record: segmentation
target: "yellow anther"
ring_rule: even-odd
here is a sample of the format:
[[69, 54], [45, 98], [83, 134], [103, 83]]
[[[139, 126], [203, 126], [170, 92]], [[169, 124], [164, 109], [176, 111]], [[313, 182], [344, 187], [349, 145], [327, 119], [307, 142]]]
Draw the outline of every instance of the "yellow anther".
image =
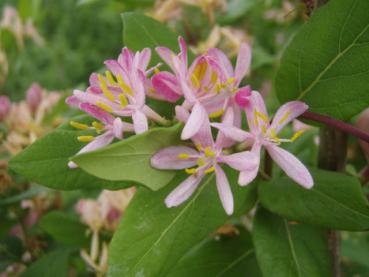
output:
[[104, 126], [104, 125], [96, 121], [94, 121], [93, 123], [92, 121], [92, 126], [98, 131], [99, 131], [103, 130]]
[[105, 71], [106, 78], [107, 78], [110, 84], [114, 84], [116, 83], [113, 76], [110, 71]]
[[156, 74], [160, 73], [160, 69], [157, 67], [155, 68], [154, 69], [154, 73]]
[[220, 110], [210, 114], [209, 115], [210, 118], [216, 118], [224, 114], [224, 110], [222, 109], [220, 109]]
[[112, 94], [106, 86], [101, 85], [101, 89], [106, 98], [113, 102], [115, 99], [114, 95]]
[[261, 129], [263, 134], [265, 134], [267, 130], [265, 126], [263, 125], [262, 124]]
[[200, 167], [205, 165], [206, 163], [204, 159], [200, 157], [200, 158], [197, 159], [197, 163]]
[[211, 83], [215, 84], [217, 82], [218, 78], [218, 76], [216, 72], [214, 71], [212, 71], [211, 78]]
[[216, 85], [215, 91], [216, 89], [216, 93], [219, 93], [222, 89], [223, 88], [222, 84], [218, 83]]
[[294, 134], [291, 138], [291, 141], [293, 141], [300, 137], [304, 132], [304, 130], [300, 130]]
[[195, 88], [199, 88], [200, 87], [200, 83], [198, 79], [195, 74], [192, 74], [191, 76], [191, 80], [193, 85]]
[[208, 66], [207, 62], [203, 62], [205, 61], [202, 62], [197, 64], [194, 70], [193, 75], [196, 76], [196, 77], [198, 81], [202, 81], [204, 78], [205, 77]]
[[93, 136], [78, 136], [77, 139], [81, 142], [89, 142], [95, 139], [95, 137]]
[[254, 116], [254, 125], [257, 126], [258, 126], [258, 118], [256, 109], [255, 108], [253, 112]]
[[181, 159], [185, 160], [189, 158], [189, 154], [185, 153], [180, 153], [178, 156], [179, 159]]
[[231, 77], [227, 79], [226, 84], [229, 85], [235, 82], [236, 79], [233, 77]]
[[290, 110], [289, 112], [288, 110], [284, 115], [279, 121], [278, 123], [281, 124], [283, 124], [288, 118], [291, 114]]
[[196, 168], [186, 168], [185, 171], [187, 174], [192, 174], [196, 173], [197, 169], [196, 171]]
[[276, 141], [278, 144], [280, 141], [280, 140], [277, 135], [275, 128], [272, 128], [270, 131], [270, 135], [272, 139]]
[[105, 86], [106, 88], [107, 84], [106, 81], [103, 77], [102, 75], [98, 74], [97, 75], [97, 76], [101, 86]]
[[97, 101], [96, 104], [97, 106], [106, 111], [110, 113], [111, 112], [113, 112], [113, 108], [105, 103], [100, 101]]
[[213, 166], [211, 166], [211, 167], [207, 169], [203, 172], [205, 172], [205, 174], [207, 174], [211, 173], [215, 171], [215, 167]]
[[269, 120], [267, 116], [262, 113], [263, 112], [256, 111], [256, 115], [262, 119], [266, 124], [269, 124]]
[[204, 150], [205, 156], [208, 157], [213, 157], [217, 154], [215, 152], [211, 150], [211, 147], [206, 147]]
[[133, 92], [130, 86], [127, 85], [124, 81], [121, 75], [118, 75], [117, 78], [118, 83], [122, 90], [132, 96], [133, 94]]
[[127, 106], [128, 102], [128, 101], [124, 94], [119, 94], [118, 99], [119, 97], [120, 103], [123, 108]]
[[89, 126], [88, 125], [73, 121], [70, 121], [69, 124], [73, 127], [77, 129], [84, 130], [88, 130], [89, 128]]
[[198, 151], [201, 151], [203, 149], [201, 144], [200, 143], [196, 143], [195, 146]]

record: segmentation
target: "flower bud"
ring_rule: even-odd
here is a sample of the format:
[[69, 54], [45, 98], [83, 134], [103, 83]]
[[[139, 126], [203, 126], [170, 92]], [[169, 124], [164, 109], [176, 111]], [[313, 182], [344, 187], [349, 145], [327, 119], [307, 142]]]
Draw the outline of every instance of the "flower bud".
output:
[[0, 96], [0, 122], [4, 120], [10, 111], [11, 105], [11, 103], [8, 97], [6, 96]]
[[249, 103], [249, 97], [251, 96], [252, 90], [250, 86], [246, 86], [246, 87], [240, 89], [236, 94], [235, 98], [236, 102], [240, 107], [245, 108]]
[[27, 90], [26, 97], [26, 101], [32, 112], [36, 112], [35, 111], [41, 102], [42, 98], [42, 89], [40, 85], [36, 83], [33, 83], [29, 89]]

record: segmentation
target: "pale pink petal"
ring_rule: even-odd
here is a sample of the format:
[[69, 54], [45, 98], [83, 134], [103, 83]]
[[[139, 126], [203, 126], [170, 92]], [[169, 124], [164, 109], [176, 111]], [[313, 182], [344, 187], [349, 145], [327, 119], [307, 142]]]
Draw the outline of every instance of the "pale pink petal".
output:
[[253, 169], [240, 172], [238, 182], [240, 186], [245, 186], [252, 182], [255, 179], [258, 174], [259, 167], [260, 163], [260, 159], [261, 145], [257, 143], [255, 143], [252, 148], [251, 151], [255, 156], [256, 158], [256, 165]]
[[181, 89], [179, 85], [176, 77], [172, 74], [168, 72], [161, 72], [159, 73], [154, 75], [151, 80], [152, 80], [152, 84], [157, 94], [158, 94], [162, 95], [164, 99], [170, 102], [174, 102], [178, 101], [181, 97]]
[[182, 106], [177, 105], [175, 108], [176, 117], [178, 121], [186, 123], [188, 119], [190, 115], [190, 114], [187, 109], [186, 109]]
[[227, 78], [233, 77], [234, 75], [233, 68], [231, 63], [227, 56], [220, 50], [216, 48], [212, 48], [208, 50], [207, 54], [215, 59], [221, 67], [222, 68], [225, 70], [225, 74], [227, 75]]
[[[158, 169], [175, 169], [175, 170], [188, 168], [192, 167], [196, 165], [197, 158], [200, 154], [194, 149], [189, 147], [183, 146], [173, 146], [169, 147], [159, 150], [151, 159], [151, 166]], [[179, 156], [181, 154], [187, 154], [192, 157], [190, 157], [187, 159], [180, 159]]]
[[107, 112], [96, 106], [88, 103], [83, 103], [79, 105], [79, 108], [87, 113], [92, 116], [99, 120], [105, 124], [112, 124], [114, 119], [114, 117]]
[[138, 68], [144, 72], [145, 72], [148, 65], [150, 61], [151, 57], [151, 52], [150, 48], [144, 48], [140, 53], [138, 65]]
[[224, 124], [222, 123], [212, 123], [211, 126], [215, 127], [227, 137], [236, 141], [241, 142], [242, 142], [249, 139], [254, 139], [254, 136], [250, 133], [233, 126]]
[[228, 179], [223, 170], [217, 165], [215, 166], [216, 182], [217, 188], [220, 199], [224, 209], [228, 215], [232, 215], [234, 208], [234, 204], [232, 192], [229, 184]]
[[265, 129], [269, 128], [269, 119], [264, 100], [260, 93], [256, 91], [252, 91], [249, 104], [245, 107], [246, 115], [249, 127], [251, 132], [261, 132], [262, 130], [262, 125]]
[[179, 55], [185, 67], [187, 68], [187, 48], [185, 40], [181, 37], [179, 37], [178, 40], [179, 45], [180, 49], [180, 53]]
[[174, 190], [166, 197], [165, 202], [166, 206], [169, 208], [178, 206], [188, 199], [193, 193], [196, 189], [201, 181], [203, 177], [203, 175], [195, 176], [196, 175], [191, 175], [186, 179]]
[[194, 136], [200, 129], [202, 125], [202, 124], [207, 117], [206, 111], [205, 110], [201, 104], [197, 102], [193, 108], [189, 118], [185, 125], [181, 135], [181, 139], [184, 140], [188, 139]]
[[223, 155], [219, 157], [219, 162], [221, 162], [225, 163], [236, 170], [241, 171], [248, 171], [253, 170], [258, 167], [260, 158], [256, 154], [251, 151], [245, 151], [241, 152], [229, 155]]
[[[193, 142], [194, 142], [201, 145], [203, 147], [213, 147], [214, 143], [214, 142], [210, 126], [210, 123], [208, 117], [205, 117], [201, 126], [199, 130], [192, 138]], [[200, 123], [201, 122], [197, 123], [200, 124]]]
[[292, 154], [285, 150], [277, 146], [273, 145], [270, 145], [265, 147], [271, 157], [281, 168], [289, 177], [302, 186], [308, 189], [312, 188], [314, 182], [312, 177], [310, 173], [306, 167]]
[[[116, 76], [121, 75], [122, 77], [126, 75], [126, 74], [120, 64], [115, 60], [106, 60], [104, 63], [109, 70]], [[123, 79], [126, 80], [126, 78]], [[98, 85], [100, 85], [99, 83]]]
[[145, 114], [139, 110], [135, 110], [132, 115], [132, 119], [135, 131], [136, 134], [140, 134], [148, 130], [148, 122], [147, 118]]
[[119, 118], [115, 118], [113, 122], [113, 132], [115, 137], [119, 139], [122, 139], [123, 137], [123, 128], [124, 128], [122, 120]]
[[[230, 146], [235, 143], [234, 140], [230, 139], [227, 137], [226, 137], [224, 133], [220, 131], [218, 131], [218, 134], [217, 134], [215, 146], [219, 149], [225, 148]], [[222, 118], [222, 124], [229, 126], [232, 126], [234, 121], [234, 117], [235, 115], [232, 106], [231, 106], [227, 108]]]
[[175, 55], [169, 48], [165, 47], [158, 47], [157, 46], [156, 51], [158, 54], [169, 67], [173, 70], [173, 58]]
[[67, 97], [65, 101], [66, 103], [67, 104], [72, 107], [76, 107], [78, 108], [81, 103], [81, 102], [77, 97], [73, 96], [68, 96], [70, 97]]
[[242, 43], [240, 47], [239, 53], [237, 59], [237, 61], [235, 71], [235, 77], [237, 81], [238, 85], [242, 80], [243, 78], [249, 70], [251, 62], [251, 50], [248, 44], [244, 43]]
[[292, 101], [286, 103], [279, 108], [274, 117], [271, 125], [270, 128], [273, 128], [277, 134], [285, 125], [286, 125], [306, 111], [308, 109], [308, 105], [302, 102], [298, 101]]

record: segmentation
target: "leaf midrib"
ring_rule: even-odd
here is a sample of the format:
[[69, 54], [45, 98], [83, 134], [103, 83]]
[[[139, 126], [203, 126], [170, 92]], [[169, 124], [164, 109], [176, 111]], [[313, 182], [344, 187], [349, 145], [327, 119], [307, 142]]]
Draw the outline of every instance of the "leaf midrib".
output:
[[294, 246], [291, 233], [287, 222], [284, 218], [283, 220], [284, 224], [287, 235], [287, 236], [289, 247], [290, 248], [294, 263], [295, 263], [298, 276], [302, 276], [301, 273], [300, 265], [299, 265], [297, 257]]
[[254, 249], [249, 249], [231, 263], [223, 270], [214, 277], [218, 277], [223, 276], [223, 274], [230, 270], [231, 268], [235, 266], [244, 259], [254, 252]]

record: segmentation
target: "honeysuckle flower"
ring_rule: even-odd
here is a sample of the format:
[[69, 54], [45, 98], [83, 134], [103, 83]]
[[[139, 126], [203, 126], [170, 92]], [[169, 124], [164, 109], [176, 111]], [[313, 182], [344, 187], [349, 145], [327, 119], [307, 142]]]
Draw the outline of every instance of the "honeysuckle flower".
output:
[[[194, 143], [195, 147], [183, 146], [176, 146], [164, 148], [156, 153], [151, 159], [151, 165], [155, 168], [160, 169], [179, 170], [184, 169], [190, 176], [184, 180], [181, 184], [166, 197], [165, 201], [166, 207], [176, 207], [188, 199], [196, 189], [205, 175], [210, 173], [215, 172], [217, 188], [221, 202], [227, 214], [232, 214], [234, 206], [232, 193], [230, 187], [227, 177], [220, 164], [225, 164], [239, 171], [246, 171], [253, 170], [257, 165], [257, 161], [255, 155], [249, 151], [242, 152], [229, 155], [223, 154], [223, 146], [226, 140], [224, 135], [219, 131], [215, 143], [211, 133], [209, 120], [207, 118], [201, 126], [201, 131], [191, 139]], [[224, 124], [233, 122], [232, 114], [230, 114], [224, 118]]]
[[105, 76], [93, 73], [90, 77], [90, 85], [86, 91], [75, 90], [72, 96], [67, 99], [67, 103], [73, 106], [78, 106], [83, 103], [87, 103], [98, 107], [107, 112], [117, 116], [128, 117], [132, 117], [134, 128], [136, 134], [142, 133], [148, 130], [148, 118], [166, 125], [167, 121], [145, 104], [147, 79], [146, 75], [153, 70], [146, 71], [151, 55], [150, 49], [146, 48], [141, 51], [134, 54], [127, 48], [123, 48], [117, 60], [107, 60], [105, 63], [109, 71], [106, 71]]
[[[71, 126], [78, 129], [84, 130], [88, 130], [92, 129], [96, 131], [99, 135], [95, 137], [91, 135], [81, 136], [78, 137], [78, 140], [82, 142], [88, 142], [77, 154], [89, 152], [103, 147], [111, 143], [115, 139], [123, 139], [123, 132], [127, 131], [132, 132], [134, 131], [134, 127], [132, 124], [124, 122], [118, 117], [114, 118], [111, 114], [96, 106], [88, 103], [79, 104], [79, 108], [100, 121], [101, 122], [94, 121], [91, 126], [73, 121], [70, 122]], [[74, 162], [70, 161], [67, 165], [71, 168], [76, 168], [77, 166]]]
[[[313, 179], [307, 168], [293, 155], [279, 146], [283, 142], [292, 142], [301, 135], [303, 131], [296, 132], [290, 139], [282, 139], [277, 136], [284, 126], [307, 110], [308, 106], [304, 103], [299, 101], [291, 101], [281, 106], [276, 113], [272, 121], [269, 119], [263, 98], [258, 92], [254, 91], [250, 93], [245, 94], [241, 92], [237, 95], [236, 100], [239, 105], [245, 109], [250, 132], [247, 132], [236, 127], [222, 123], [213, 123], [212, 125], [217, 128], [228, 137], [239, 142], [252, 142], [253, 144], [251, 151], [258, 157], [257, 161], [260, 161], [260, 156], [261, 148], [264, 147], [270, 156], [281, 168], [289, 177], [302, 186], [310, 189], [313, 185]], [[259, 162], [257, 167], [252, 170], [240, 172], [239, 181], [240, 185], [244, 186], [250, 183], [256, 176], [258, 172]]]
[[3, 121], [10, 111], [11, 107], [11, 103], [8, 97], [4, 95], [2, 96], [0, 96], [0, 122]]

